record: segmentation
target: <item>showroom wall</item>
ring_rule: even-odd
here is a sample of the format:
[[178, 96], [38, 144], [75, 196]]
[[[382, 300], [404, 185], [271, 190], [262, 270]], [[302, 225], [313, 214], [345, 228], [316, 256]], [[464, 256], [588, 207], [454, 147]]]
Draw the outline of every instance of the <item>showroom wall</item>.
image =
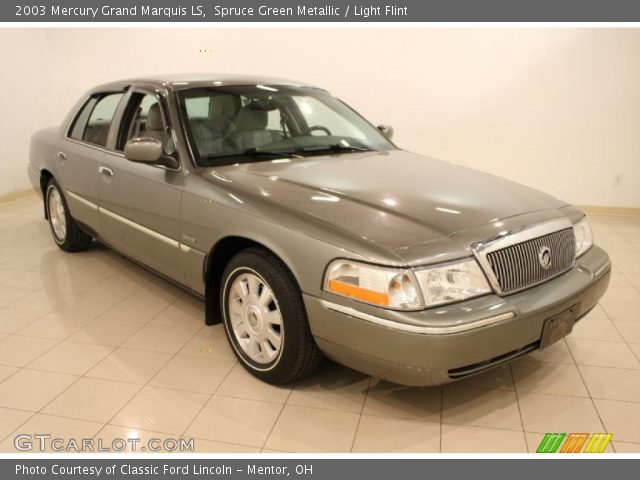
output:
[[374, 122], [394, 125], [396, 144], [407, 149], [492, 172], [552, 193], [576, 204], [640, 208], [640, 31], [621, 29], [343, 29], [161, 29], [139, 29], [98, 29], [0, 30], [0, 60], [4, 69], [0, 77], [0, 99], [4, 113], [0, 138], [5, 156], [0, 164], [0, 197], [29, 188], [25, 170], [30, 132], [59, 122], [83, 92], [96, 84], [123, 77], [176, 72], [234, 72], [295, 78], [328, 88]]

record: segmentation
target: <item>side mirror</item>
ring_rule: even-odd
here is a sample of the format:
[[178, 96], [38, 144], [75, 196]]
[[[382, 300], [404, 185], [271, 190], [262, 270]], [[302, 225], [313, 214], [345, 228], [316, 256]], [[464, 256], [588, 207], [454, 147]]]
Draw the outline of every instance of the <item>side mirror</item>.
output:
[[393, 127], [389, 125], [383, 124], [382, 125], [378, 125], [377, 128], [387, 139], [391, 140], [393, 136], [394, 132]]
[[162, 166], [176, 170], [179, 166], [178, 160], [171, 156], [164, 155], [161, 141], [154, 138], [148, 137], [142, 137], [140, 138], [134, 138], [127, 142], [124, 149], [125, 158], [133, 162]]

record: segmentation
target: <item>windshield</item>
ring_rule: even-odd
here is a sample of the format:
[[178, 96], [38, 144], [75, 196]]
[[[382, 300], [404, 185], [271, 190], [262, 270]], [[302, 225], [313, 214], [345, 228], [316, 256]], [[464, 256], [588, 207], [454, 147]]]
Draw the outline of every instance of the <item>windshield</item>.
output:
[[278, 156], [304, 156], [331, 153], [390, 150], [396, 148], [380, 132], [345, 104], [323, 91], [312, 88], [281, 86], [251, 85], [187, 89], [178, 93], [186, 130], [194, 152], [196, 163], [201, 166], [215, 166], [243, 162], [254, 162]]

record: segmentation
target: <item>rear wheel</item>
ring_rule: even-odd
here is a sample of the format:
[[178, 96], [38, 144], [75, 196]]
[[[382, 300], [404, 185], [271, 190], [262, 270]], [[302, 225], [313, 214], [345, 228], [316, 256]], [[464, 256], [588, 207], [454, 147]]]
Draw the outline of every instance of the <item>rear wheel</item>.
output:
[[222, 316], [226, 334], [235, 354], [245, 369], [258, 378], [271, 384], [285, 384], [307, 375], [317, 367], [323, 358], [311, 335], [300, 291], [292, 275], [280, 260], [261, 249], [251, 248], [236, 255], [230, 262], [223, 275], [221, 297]]
[[89, 248], [92, 242], [92, 237], [81, 230], [75, 221], [71, 216], [65, 199], [61, 189], [53, 177], [48, 183], [45, 194], [45, 202], [46, 210], [52, 236], [58, 247], [67, 252], [76, 252]]

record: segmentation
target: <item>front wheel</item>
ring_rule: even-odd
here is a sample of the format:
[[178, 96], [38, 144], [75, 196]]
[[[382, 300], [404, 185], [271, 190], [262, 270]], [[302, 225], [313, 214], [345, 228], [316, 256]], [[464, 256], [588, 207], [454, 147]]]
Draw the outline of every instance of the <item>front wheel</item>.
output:
[[45, 194], [45, 202], [46, 210], [52, 236], [58, 247], [67, 252], [75, 252], [88, 249], [92, 242], [92, 237], [81, 230], [73, 218], [70, 214], [67, 204], [61, 189], [53, 177], [48, 183]]
[[252, 248], [241, 252], [232, 259], [223, 274], [221, 301], [222, 316], [226, 334], [236, 356], [246, 370], [256, 377], [271, 384], [285, 384], [307, 375], [317, 367], [323, 358], [312, 337], [300, 291], [291, 273], [279, 259], [260, 249]]

